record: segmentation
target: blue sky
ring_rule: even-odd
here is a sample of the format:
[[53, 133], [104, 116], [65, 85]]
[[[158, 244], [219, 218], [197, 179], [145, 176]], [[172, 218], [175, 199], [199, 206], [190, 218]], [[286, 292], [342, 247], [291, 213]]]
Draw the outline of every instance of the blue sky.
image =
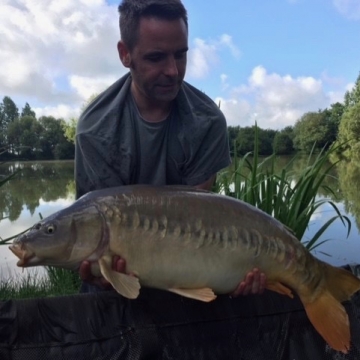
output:
[[[332, 103], [343, 100], [344, 93], [353, 86], [360, 69], [360, 0], [277, 0], [265, 1], [225, 0], [221, 1], [183, 0], [189, 14], [189, 53], [186, 80], [205, 92], [218, 103], [225, 114], [229, 125], [249, 126], [257, 120], [261, 127], [279, 129], [292, 124], [306, 112], [328, 107]], [[119, 37], [117, 6], [119, 1], [91, 0], [0, 0], [0, 32], [2, 36], [0, 55], [0, 96], [10, 95], [20, 108], [28, 101], [38, 115], [54, 115], [67, 119], [78, 116], [82, 104], [94, 93], [98, 93], [108, 86], [126, 71], [119, 62], [116, 50], [116, 43]]]

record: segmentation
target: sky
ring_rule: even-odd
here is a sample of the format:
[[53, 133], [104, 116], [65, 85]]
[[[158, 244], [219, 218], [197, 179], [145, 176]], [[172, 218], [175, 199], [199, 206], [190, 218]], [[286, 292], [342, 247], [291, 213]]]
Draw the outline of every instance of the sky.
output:
[[[252, 126], [256, 121], [261, 128], [281, 129], [296, 122], [304, 113], [326, 108], [337, 101], [342, 102], [346, 91], [352, 89], [360, 71], [360, 0], [183, 0], [189, 19], [189, 47], [187, 71], [185, 80], [203, 91], [218, 104], [225, 115], [229, 126]], [[117, 7], [120, 1], [106, 0], [0, 0], [0, 98], [10, 96], [21, 110], [27, 101], [38, 116], [50, 115], [68, 120], [72, 117], [78, 117], [84, 103], [94, 94], [98, 94], [128, 71], [119, 62], [116, 46], [119, 36]]]

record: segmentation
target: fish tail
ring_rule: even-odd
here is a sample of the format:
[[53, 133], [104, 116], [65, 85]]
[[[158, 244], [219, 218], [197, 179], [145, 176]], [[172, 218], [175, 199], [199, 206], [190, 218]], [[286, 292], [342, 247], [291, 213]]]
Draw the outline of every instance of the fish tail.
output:
[[341, 302], [349, 299], [354, 293], [360, 289], [360, 280], [350, 272], [343, 269], [334, 267], [324, 263], [324, 272], [325, 278], [322, 286], [323, 288], [315, 299], [310, 300], [302, 299], [306, 312], [311, 322], [315, 328], [325, 340], [333, 349], [347, 353], [350, 347], [350, 339], [351, 341], [349, 321], [347, 313]]

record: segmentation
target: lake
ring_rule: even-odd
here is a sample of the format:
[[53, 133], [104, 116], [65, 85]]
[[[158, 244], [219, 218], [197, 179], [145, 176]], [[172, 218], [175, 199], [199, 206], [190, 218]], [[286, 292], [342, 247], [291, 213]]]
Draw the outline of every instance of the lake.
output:
[[[5, 239], [17, 234], [33, 225], [43, 217], [47, 216], [71, 204], [75, 198], [75, 187], [73, 179], [74, 165], [73, 161], [53, 161], [51, 162], [11, 162], [0, 165], [0, 177], [8, 175], [14, 171], [20, 170], [16, 176], [0, 188], [0, 238]], [[340, 220], [336, 220], [324, 234], [320, 240], [329, 240], [316, 249], [314, 255], [334, 265], [360, 264], [360, 243], [359, 234], [360, 214], [360, 169], [352, 164], [340, 163], [326, 180], [325, 185], [333, 189], [336, 195], [330, 198], [336, 204], [342, 214], [350, 218], [352, 225], [350, 236], [346, 238], [347, 230]], [[6, 245], [1, 245], [0, 250], [0, 280], [4, 281], [31, 273], [41, 273], [41, 268], [22, 270], [15, 265], [17, 261]], [[302, 240], [309, 240], [317, 230], [336, 213], [329, 204], [324, 204], [312, 218], [310, 225]], [[276, 162], [276, 166], [279, 170], [289, 165], [295, 174], [305, 167], [307, 163], [307, 158], [300, 158], [289, 164], [289, 157], [279, 157]], [[319, 198], [328, 198], [331, 194], [325, 189], [320, 189]]]

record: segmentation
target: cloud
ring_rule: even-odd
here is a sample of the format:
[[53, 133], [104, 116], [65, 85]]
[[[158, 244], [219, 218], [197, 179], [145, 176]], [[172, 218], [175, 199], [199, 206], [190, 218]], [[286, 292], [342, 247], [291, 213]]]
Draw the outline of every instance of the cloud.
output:
[[193, 78], [197, 79], [206, 77], [215, 66], [220, 63], [219, 52], [227, 48], [231, 53], [233, 57], [237, 59], [241, 57], [241, 52], [233, 42], [231, 36], [227, 34], [223, 34], [217, 39], [212, 39], [207, 41], [199, 38], [195, 38], [193, 42], [193, 46], [190, 48], [188, 58], [187, 75]]
[[99, 76], [93, 77], [87, 77], [75, 75], [71, 75], [69, 78], [69, 82], [71, 86], [81, 97], [85, 101], [89, 99], [92, 95], [97, 95], [106, 89], [109, 85], [116, 81], [117, 77], [114, 75], [110, 75], [98, 77]]
[[80, 104], [72, 106], [63, 104], [60, 104], [56, 106], [34, 107], [31, 108], [35, 111], [37, 118], [38, 118], [42, 116], [52, 116], [56, 118], [61, 118], [67, 121], [71, 119], [72, 118], [78, 118], [81, 112], [81, 108]]
[[315, 111], [326, 108], [333, 102], [335, 95], [331, 93], [325, 93], [324, 86], [322, 80], [304, 76], [295, 78], [289, 75], [281, 75], [274, 73], [269, 74], [263, 66], [258, 66], [253, 69], [246, 83], [232, 89], [228, 98], [222, 97], [216, 98], [216, 103], [221, 102], [221, 108], [227, 119], [228, 125], [235, 126], [253, 126], [256, 120], [258, 125], [263, 128], [268, 128], [281, 129], [289, 125], [294, 125], [295, 121], [308, 111]]
[[2, 33], [0, 59], [0, 94], [27, 98], [29, 102], [47, 103], [51, 106], [62, 106], [72, 107], [76, 105], [80, 106], [86, 93], [77, 80], [72, 84], [73, 77], [68, 74], [75, 74], [79, 78], [88, 78], [87, 85], [89, 89], [99, 89], [100, 78], [110, 81], [115, 77], [110, 74], [121, 75], [121, 71], [125, 72], [119, 62], [116, 49], [116, 44], [118, 40], [118, 16], [116, 7], [107, 5], [104, 0], [7, 0], [3, 0], [0, 5], [0, 33]]
[[353, 20], [360, 20], [360, 1], [358, 0], [333, 0], [333, 3], [337, 10], [346, 17]]

